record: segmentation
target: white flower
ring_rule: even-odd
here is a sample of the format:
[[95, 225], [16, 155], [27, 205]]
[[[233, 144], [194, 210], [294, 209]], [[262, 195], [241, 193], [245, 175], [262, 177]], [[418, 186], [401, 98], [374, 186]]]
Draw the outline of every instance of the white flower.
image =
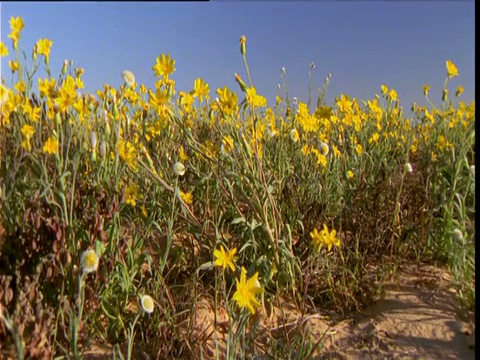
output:
[[293, 104], [296, 105], [298, 101], [298, 99], [299, 98], [295, 97], [293, 99]]
[[298, 132], [295, 128], [291, 130], [290, 135], [291, 140], [294, 140], [292, 141], [297, 142], [299, 139], [299, 134]]
[[141, 305], [144, 311], [148, 313], [152, 313], [154, 310], [154, 300], [148, 295], [143, 295], [145, 296], [141, 296]]
[[320, 145], [320, 151], [322, 154], [322, 155], [326, 156], [329, 152], [329, 148], [328, 144], [327, 144], [324, 142], [323, 141]]
[[87, 273], [93, 272], [97, 270], [99, 262], [99, 258], [95, 251], [91, 249], [87, 250], [82, 254], [81, 259], [81, 266], [84, 272]]
[[408, 162], [405, 165], [405, 169], [408, 173], [412, 173], [413, 171], [412, 165]]
[[124, 82], [130, 87], [132, 87], [135, 83], [135, 78], [134, 74], [130, 71], [128, 70], [126, 70], [122, 72], [122, 77]]
[[286, 74], [286, 70], [285, 67], [282, 67], [281, 71], [283, 76], [284, 75]]
[[455, 241], [460, 242], [463, 240], [463, 233], [457, 228], [456, 227], [453, 231], [453, 236], [455, 240]]
[[470, 165], [469, 168], [470, 173], [473, 177], [474, 179], [475, 177], [475, 165]]
[[185, 173], [185, 166], [180, 162], [178, 162], [174, 164], [174, 168], [173, 169], [176, 175], [181, 176], [183, 176]]

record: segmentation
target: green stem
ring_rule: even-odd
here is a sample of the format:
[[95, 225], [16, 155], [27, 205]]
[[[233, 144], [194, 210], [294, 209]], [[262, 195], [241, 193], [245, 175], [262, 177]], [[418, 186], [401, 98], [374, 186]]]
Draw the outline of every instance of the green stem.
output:
[[251, 87], [253, 87], [253, 85], [250, 72], [246, 57], [246, 55], [242, 55], [246, 69], [247, 73], [250, 86]]

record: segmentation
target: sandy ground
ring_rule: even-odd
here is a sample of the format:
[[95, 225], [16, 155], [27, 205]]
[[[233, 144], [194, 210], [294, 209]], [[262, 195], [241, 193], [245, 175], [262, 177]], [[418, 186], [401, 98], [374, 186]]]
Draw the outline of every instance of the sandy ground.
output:
[[378, 301], [362, 313], [356, 315], [352, 318], [331, 326], [322, 358], [329, 359], [459, 359], [464, 360], [475, 359], [475, 333], [474, 315], [462, 313], [461, 320], [455, 306], [455, 291], [450, 288], [451, 280], [447, 273], [437, 268], [427, 266], [421, 268], [413, 267], [403, 270], [398, 282], [390, 286], [384, 299]]
[[[348, 318], [310, 314], [302, 317], [300, 312], [286, 302], [279, 308], [275, 308], [270, 317], [262, 319], [261, 328], [272, 336], [276, 333], [292, 332], [300, 327], [308, 329], [315, 339], [322, 339], [323, 347], [318, 346], [311, 359], [459, 359], [464, 360], [475, 359], [475, 331], [474, 314], [459, 313], [455, 305], [455, 292], [451, 287], [451, 279], [446, 271], [430, 266], [411, 266], [401, 270], [397, 282], [389, 286], [385, 296], [361, 313], [357, 313]], [[198, 331], [205, 345], [204, 359], [215, 358], [215, 336], [219, 342], [217, 348], [223, 353], [228, 324], [226, 312], [219, 310], [217, 320], [217, 332], [213, 327], [213, 313], [212, 304], [200, 302], [197, 309]], [[108, 347], [101, 350], [97, 347], [86, 355], [84, 359], [105, 359], [112, 357]], [[137, 353], [138, 359], [149, 359], [143, 354]], [[267, 353], [257, 359], [272, 359]], [[225, 358], [222, 353], [219, 358]]]

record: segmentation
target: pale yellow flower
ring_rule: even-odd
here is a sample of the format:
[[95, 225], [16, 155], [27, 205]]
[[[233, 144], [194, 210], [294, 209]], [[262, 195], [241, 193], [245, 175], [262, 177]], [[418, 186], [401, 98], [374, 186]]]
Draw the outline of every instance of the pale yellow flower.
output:
[[126, 70], [122, 72], [122, 78], [125, 83], [130, 87], [132, 87], [135, 83], [135, 78], [134, 74], [130, 71], [128, 70]]
[[84, 272], [87, 273], [93, 272], [97, 270], [99, 262], [99, 258], [95, 251], [91, 249], [87, 250], [82, 254], [81, 259], [81, 266]]
[[181, 162], [177, 162], [176, 164], [175, 162], [173, 169], [175, 174], [179, 176], [183, 176], [185, 173], [185, 167]]
[[155, 305], [154, 301], [152, 297], [148, 295], [144, 295], [142, 296], [141, 297], [141, 305], [143, 309], [145, 312], [150, 314], [151, 313], [154, 311], [154, 305]]

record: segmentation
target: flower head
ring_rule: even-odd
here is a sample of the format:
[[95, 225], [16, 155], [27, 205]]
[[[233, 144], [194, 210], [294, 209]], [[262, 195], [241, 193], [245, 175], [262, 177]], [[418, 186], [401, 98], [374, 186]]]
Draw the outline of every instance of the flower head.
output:
[[45, 57], [45, 61], [48, 65], [49, 61], [51, 48], [54, 42], [48, 39], [40, 39], [36, 44], [36, 49], [38, 53], [39, 54], [44, 56]]
[[84, 272], [87, 273], [93, 272], [97, 270], [99, 262], [99, 258], [95, 251], [91, 249], [87, 250], [82, 254], [81, 259], [81, 266]]
[[173, 169], [176, 175], [181, 176], [183, 176], [185, 173], [185, 166], [180, 162], [178, 162], [174, 164], [174, 168]]
[[190, 192], [186, 192], [180, 191], [180, 196], [183, 202], [184, 202], [188, 205], [191, 205], [193, 202], [193, 197], [191, 193]]
[[45, 143], [43, 147], [43, 152], [49, 154], [56, 154], [58, 151], [59, 143], [57, 139], [50, 137]]
[[447, 60], [446, 63], [447, 74], [448, 78], [451, 78], [459, 75], [458, 69], [454, 63], [450, 60]]
[[298, 132], [295, 128], [291, 130], [290, 135], [291, 140], [295, 142], [299, 141], [300, 137]]
[[324, 245], [328, 248], [328, 251], [330, 251], [333, 245], [340, 246], [340, 240], [336, 236], [336, 230], [332, 229], [330, 233], [327, 226], [324, 223], [324, 229], [319, 232], [315, 228], [310, 234], [312, 241], [312, 246], [316, 249], [317, 253]]
[[167, 79], [169, 75], [175, 72], [175, 60], [170, 58], [170, 54], [166, 55], [165, 54], [161, 54], [161, 56], [156, 59], [156, 63], [153, 67], [154, 72], [156, 77], [162, 76]]
[[328, 144], [327, 144], [324, 142], [323, 141], [320, 145], [320, 153], [325, 156], [329, 153], [329, 149]]
[[241, 271], [240, 280], [236, 279], [236, 286], [237, 290], [233, 296], [233, 299], [241, 309], [245, 307], [253, 314], [255, 313], [255, 308], [260, 307], [261, 305], [256, 298], [256, 295], [263, 293], [263, 289], [260, 284], [258, 280], [258, 272], [254, 274], [251, 278], [247, 280], [246, 276], [247, 270], [242, 266]]
[[214, 251], [215, 261], [215, 265], [221, 267], [222, 267], [224, 271], [228, 266], [233, 271], [235, 271], [234, 261], [235, 261], [237, 257], [235, 255], [238, 249], [234, 248], [227, 253], [223, 247], [221, 245], [220, 250], [216, 250]]
[[122, 72], [122, 78], [125, 83], [130, 87], [132, 87], [135, 83], [135, 78], [134, 74], [130, 71], [128, 70], [126, 70]]
[[154, 311], [154, 301], [152, 297], [148, 295], [144, 295], [142, 296], [141, 297], [141, 305], [143, 309], [145, 312], [150, 314], [151, 313]]
[[8, 56], [9, 54], [8, 48], [5, 45], [1, 40], [0, 42], [0, 57], [4, 56]]
[[456, 227], [453, 231], [453, 239], [454, 237], [455, 241], [460, 242], [464, 239], [463, 234], [461, 230], [457, 228]]
[[412, 173], [413, 171], [412, 165], [408, 162], [405, 165], [405, 169], [408, 173]]

